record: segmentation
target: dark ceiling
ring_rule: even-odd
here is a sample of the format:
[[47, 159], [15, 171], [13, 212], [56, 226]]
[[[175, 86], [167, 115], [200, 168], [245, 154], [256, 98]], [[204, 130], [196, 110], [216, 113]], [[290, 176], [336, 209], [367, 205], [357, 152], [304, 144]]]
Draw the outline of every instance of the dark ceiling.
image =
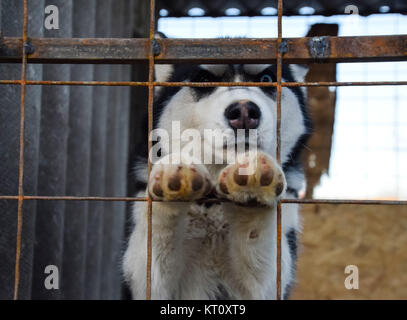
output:
[[[161, 12], [161, 16], [178, 17], [190, 16], [189, 10], [193, 8], [201, 8], [192, 11], [195, 15], [217, 17], [229, 14], [243, 16], [252, 16], [275, 15], [277, 6], [277, 0], [157, 0], [157, 10], [166, 9]], [[295, 15], [308, 14], [329, 16], [331, 15], [344, 14], [346, 6], [355, 6], [359, 14], [364, 16], [377, 13], [398, 13], [407, 14], [407, 0], [307, 0], [284, 0], [284, 9], [283, 14], [287, 16]], [[352, 7], [347, 8], [352, 10]]]

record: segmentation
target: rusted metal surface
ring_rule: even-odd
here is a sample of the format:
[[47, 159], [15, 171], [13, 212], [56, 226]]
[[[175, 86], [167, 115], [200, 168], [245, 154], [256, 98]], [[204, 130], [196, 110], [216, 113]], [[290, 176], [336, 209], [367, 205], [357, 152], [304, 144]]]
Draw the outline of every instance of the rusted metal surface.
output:
[[[182, 87], [180, 86], [189, 87], [277, 87], [277, 82], [152, 82], [153, 86], [158, 87]], [[57, 85], [62, 86], [66, 85], [75, 86], [132, 86], [137, 87], [141, 86], [145, 87], [149, 87], [149, 82], [137, 81], [118, 81], [114, 82], [108, 81], [57, 81], [35, 80], [26, 80], [25, 85]], [[282, 82], [281, 87], [307, 87], [346, 86], [386, 86], [407, 85], [407, 81], [382, 81], [360, 82], [331, 82], [322, 81], [318, 82]], [[21, 80], [0, 80], [0, 85], [21, 85]]]
[[380, 61], [387, 61], [406, 60], [407, 54], [407, 36], [404, 35], [400, 36], [374, 36], [352, 37], [307, 37], [303, 38], [287, 39], [287, 44], [288, 50], [283, 61], [305, 63], [312, 61], [323, 62], [323, 61], [336, 62], [357, 62]]
[[287, 203], [287, 204], [291, 203], [306, 204], [347, 204], [368, 205], [407, 205], [407, 200], [362, 200], [357, 199], [353, 200], [345, 199], [283, 199], [281, 203]]
[[[333, 205], [346, 204], [371, 205], [407, 205], [407, 200], [372, 200], [356, 199], [352, 200], [348, 199], [281, 199], [281, 203], [286, 204], [329, 204]], [[21, 197], [24, 201], [28, 200], [51, 201], [110, 201], [117, 202], [121, 201], [126, 202], [139, 202], [148, 201], [148, 197], [101, 197], [79, 196], [47, 196], [27, 195]], [[200, 200], [200, 203], [209, 203], [230, 202], [226, 199], [209, 198]], [[18, 200], [20, 196], [14, 195], [0, 195], [0, 200]], [[160, 200], [152, 200], [152, 202], [163, 202]], [[183, 201], [173, 201], [176, 202], [185, 202]]]
[[290, 82], [282, 83], [283, 88], [284, 87], [306, 87], [337, 86], [335, 87], [344, 86], [388, 86], [403, 85], [407, 85], [407, 81], [384, 81], [356, 82], [335, 82], [319, 81], [317, 82]]
[[[148, 61], [149, 65], [148, 74], [148, 138], [153, 130], [153, 114], [154, 92], [154, 69], [155, 57], [158, 52], [157, 45], [154, 38], [155, 30], [155, 0], [150, 0], [150, 17], [149, 40], [149, 50]], [[151, 301], [151, 280], [152, 258], [152, 199], [147, 192], [147, 255], [146, 284], [146, 299]], [[151, 171], [152, 164], [148, 156], [148, 183]], [[152, 147], [152, 143], [151, 139], [148, 139], [148, 155]]]
[[329, 41], [326, 36], [322, 36], [320, 37], [312, 37], [309, 42], [309, 49], [311, 57], [318, 60], [328, 58], [330, 54], [330, 48]]
[[28, 5], [27, 0], [24, 0], [23, 27], [23, 33], [22, 37], [24, 45], [23, 44], [22, 59], [21, 82], [21, 91], [20, 114], [19, 160], [19, 169], [18, 192], [18, 203], [17, 222], [16, 245], [16, 258], [15, 269], [14, 292], [14, 300], [18, 300], [18, 294], [20, 278], [21, 241], [22, 237], [23, 212], [22, 212], [24, 197], [24, 190], [23, 186], [24, 178], [24, 133], [25, 111], [26, 85], [27, 53], [28, 46], [26, 45], [28, 37]]
[[[287, 51], [284, 55], [284, 63], [307, 63], [319, 61], [340, 62], [398, 61], [407, 60], [407, 35], [394, 36], [335, 37], [324, 37], [322, 42], [321, 37], [307, 38], [290, 38], [284, 39]], [[253, 63], [276, 62], [278, 43], [279, 39], [157, 39], [156, 42], [160, 49], [160, 53], [155, 58], [155, 63]], [[28, 63], [118, 63], [125, 64], [142, 62], [147, 63], [149, 55], [149, 39], [73, 39], [31, 38], [30, 42], [33, 48], [34, 52], [28, 56]], [[4, 38], [0, 44], [0, 62], [21, 62], [22, 46], [22, 40], [18, 38]]]
[[[277, 117], [276, 134], [277, 138], [276, 155], [277, 162], [281, 165], [281, 115], [282, 93], [282, 82], [283, 54], [287, 52], [286, 41], [283, 46], [282, 31], [282, 22], [283, 4], [282, 0], [278, 0], [278, 31], [277, 48], [279, 49], [277, 53]], [[278, 202], [277, 205], [276, 228], [277, 228], [276, 233], [276, 299], [281, 301], [281, 272], [282, 274], [281, 266], [282, 268], [281, 259], [281, 231], [282, 227], [281, 206], [281, 202]]]
[[[105, 38], [96, 38], [92, 39], [86, 38], [32, 38], [30, 41], [34, 51], [29, 57], [29, 63], [77, 63], [82, 61], [85, 63], [125, 63], [141, 61], [148, 62], [148, 39], [127, 39]], [[0, 62], [17, 62], [21, 59], [22, 47], [22, 40], [19, 38], [6, 38], [1, 40], [0, 53]]]

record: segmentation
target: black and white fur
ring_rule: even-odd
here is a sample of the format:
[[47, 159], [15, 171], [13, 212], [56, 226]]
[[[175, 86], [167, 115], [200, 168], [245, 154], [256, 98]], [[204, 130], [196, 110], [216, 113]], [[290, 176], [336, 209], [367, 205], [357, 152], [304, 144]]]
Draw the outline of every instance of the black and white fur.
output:
[[[152, 255], [152, 299], [276, 299], [276, 203], [273, 199], [267, 206], [249, 207], [232, 203], [202, 204], [195, 202], [153, 202], [152, 226], [153, 230]], [[258, 130], [258, 141], [260, 149], [274, 160], [276, 149], [276, 88], [237, 87], [199, 88], [183, 87], [162, 87], [155, 90], [154, 127], [171, 131], [171, 120], [180, 120], [181, 129], [194, 128], [201, 130], [208, 128], [228, 129], [228, 124], [224, 117], [224, 111], [232, 102], [243, 99], [253, 101], [259, 106], [262, 116]], [[304, 187], [304, 177], [299, 158], [310, 131], [310, 122], [305, 105], [305, 90], [297, 87], [282, 88], [281, 158], [286, 184], [282, 195], [286, 198], [296, 198], [300, 189]], [[262, 64], [248, 65], [156, 65], [155, 76], [157, 81], [276, 81], [276, 66]], [[130, 287], [134, 299], [145, 299], [146, 281], [147, 203], [136, 202], [133, 209], [134, 226], [123, 261], [124, 278]], [[283, 204], [282, 212], [282, 295], [287, 298], [294, 281], [297, 250], [297, 234], [301, 229], [297, 204]], [[138, 190], [137, 196], [146, 196], [147, 178], [147, 158], [140, 158], [135, 165]], [[285, 65], [283, 69], [283, 81], [303, 81], [307, 69], [297, 65]], [[219, 173], [226, 165], [205, 165], [212, 183], [216, 186]], [[156, 163], [151, 170], [153, 175], [158, 169]], [[252, 232], [256, 232], [256, 238], [251, 237]]]

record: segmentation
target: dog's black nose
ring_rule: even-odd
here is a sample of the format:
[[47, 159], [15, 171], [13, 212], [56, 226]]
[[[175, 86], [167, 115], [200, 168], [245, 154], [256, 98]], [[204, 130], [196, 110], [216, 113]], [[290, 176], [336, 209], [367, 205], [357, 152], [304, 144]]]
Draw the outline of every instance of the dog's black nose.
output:
[[241, 100], [234, 103], [227, 107], [225, 111], [225, 116], [228, 120], [230, 126], [234, 129], [254, 129], [258, 127], [261, 115], [261, 111], [257, 105], [251, 101], [247, 100]]

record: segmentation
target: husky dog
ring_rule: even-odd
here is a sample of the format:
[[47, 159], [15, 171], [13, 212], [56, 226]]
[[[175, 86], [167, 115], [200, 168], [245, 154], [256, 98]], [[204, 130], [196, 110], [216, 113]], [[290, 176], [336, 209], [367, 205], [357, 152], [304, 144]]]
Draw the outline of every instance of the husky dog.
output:
[[[192, 128], [202, 132], [206, 129], [219, 129], [227, 133], [225, 139], [237, 144], [247, 144], [247, 139], [237, 140], [234, 134], [238, 129], [248, 130], [255, 129], [257, 150], [255, 157], [246, 157], [244, 163], [218, 164], [205, 164], [201, 162], [187, 162], [181, 157], [179, 164], [164, 160], [172, 157], [171, 151], [162, 149], [161, 161], [153, 163], [149, 181], [147, 174], [147, 157], [138, 159], [135, 167], [138, 190], [137, 196], [145, 197], [147, 192], [155, 200], [152, 205], [152, 254], [151, 291], [152, 299], [276, 299], [276, 203], [280, 197], [297, 198], [299, 192], [304, 186], [304, 177], [300, 162], [300, 154], [310, 133], [310, 120], [305, 107], [305, 88], [287, 87], [282, 88], [281, 131], [281, 167], [276, 160], [276, 87], [162, 87], [155, 90], [154, 127], [164, 129], [169, 133], [171, 145], [179, 144], [182, 148], [187, 142], [173, 134], [173, 121], [178, 121], [181, 131]], [[276, 66], [267, 64], [229, 65], [156, 65], [155, 76], [157, 81], [237, 82], [242, 81], [276, 82]], [[123, 262], [124, 277], [130, 288], [134, 299], [145, 299], [146, 284], [147, 202], [137, 202], [133, 208], [133, 228]], [[294, 279], [297, 250], [297, 233], [301, 230], [297, 204], [282, 204], [282, 296], [287, 299]], [[307, 69], [298, 65], [283, 65], [283, 81], [303, 81]], [[249, 174], [240, 174], [239, 167], [254, 163], [254, 171]], [[212, 194], [229, 201], [202, 202], [201, 199]], [[225, 153], [225, 145], [212, 147], [214, 158]], [[208, 143], [203, 133], [198, 147]]]

